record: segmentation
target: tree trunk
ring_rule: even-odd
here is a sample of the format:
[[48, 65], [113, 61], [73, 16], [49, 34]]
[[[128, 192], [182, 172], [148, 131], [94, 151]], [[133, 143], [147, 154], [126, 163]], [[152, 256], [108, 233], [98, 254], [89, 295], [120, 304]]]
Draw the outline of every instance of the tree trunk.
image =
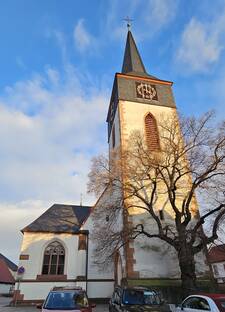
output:
[[178, 253], [179, 264], [181, 273], [182, 287], [183, 296], [186, 296], [196, 291], [197, 287], [196, 282], [195, 265], [194, 254], [193, 254], [191, 246], [190, 246], [185, 242], [184, 242], [181, 247]]

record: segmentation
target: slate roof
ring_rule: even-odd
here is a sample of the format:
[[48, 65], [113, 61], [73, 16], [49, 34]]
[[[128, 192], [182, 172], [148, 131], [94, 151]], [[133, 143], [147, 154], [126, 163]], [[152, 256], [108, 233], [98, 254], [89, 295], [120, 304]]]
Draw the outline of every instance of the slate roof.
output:
[[141, 58], [140, 54], [138, 50], [132, 34], [131, 31], [128, 31], [124, 56], [122, 68], [122, 73], [136, 76], [153, 78], [158, 80], [158, 78], [150, 75], [147, 73], [144, 65]]
[[15, 281], [6, 263], [3, 259], [4, 258], [0, 258], [0, 283], [11, 284], [15, 283]]
[[222, 262], [225, 261], [225, 244], [220, 244], [222, 245], [214, 246], [209, 250], [209, 262], [212, 263]]
[[22, 228], [22, 232], [43, 232], [66, 233], [79, 233], [80, 228], [85, 222], [89, 216], [91, 211], [91, 207], [87, 206], [66, 205], [62, 204], [54, 204], [38, 218], [30, 224], [23, 229]]
[[16, 272], [18, 268], [19, 267], [10, 260], [2, 254], [0, 252], [0, 261], [2, 258], [6, 264], [12, 271]]

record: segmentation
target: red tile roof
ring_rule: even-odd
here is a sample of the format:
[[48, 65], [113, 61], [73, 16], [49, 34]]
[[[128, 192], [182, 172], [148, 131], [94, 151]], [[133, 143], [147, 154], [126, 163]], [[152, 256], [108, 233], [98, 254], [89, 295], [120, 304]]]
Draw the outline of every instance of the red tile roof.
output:
[[15, 281], [10, 271], [9, 270], [7, 265], [3, 259], [0, 259], [0, 283], [4, 283], [11, 284], [15, 283]]
[[212, 247], [209, 251], [209, 262], [212, 263], [220, 262], [225, 261], [225, 244], [221, 245], [220, 245]]
[[5, 256], [4, 255], [0, 253], [0, 259], [3, 259], [7, 265], [9, 269], [15, 272], [17, 272], [18, 266], [10, 260]]

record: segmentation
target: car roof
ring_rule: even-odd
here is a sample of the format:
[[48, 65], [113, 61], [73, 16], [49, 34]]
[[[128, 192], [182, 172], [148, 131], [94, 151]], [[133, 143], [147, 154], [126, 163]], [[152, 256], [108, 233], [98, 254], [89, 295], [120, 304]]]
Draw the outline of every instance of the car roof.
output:
[[84, 290], [80, 287], [52, 287], [54, 288], [50, 291], [53, 292], [68, 292], [72, 291], [73, 293], [73, 291], [84, 292]]
[[152, 289], [145, 286], [127, 286], [123, 287], [119, 286], [116, 286], [116, 289], [122, 289], [126, 290], [127, 289], [132, 290], [136, 290], [149, 291], [158, 292], [154, 289]]

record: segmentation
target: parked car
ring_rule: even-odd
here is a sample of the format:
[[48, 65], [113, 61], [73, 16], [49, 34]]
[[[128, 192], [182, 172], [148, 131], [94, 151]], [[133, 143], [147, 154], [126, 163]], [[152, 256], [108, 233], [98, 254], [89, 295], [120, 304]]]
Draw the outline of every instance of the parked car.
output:
[[96, 307], [96, 305], [94, 304], [90, 305], [85, 290], [79, 287], [75, 288], [58, 287], [54, 287], [49, 293], [45, 301], [44, 301], [43, 305], [37, 305], [37, 309], [38, 308], [42, 309], [42, 312], [50, 312], [48, 311], [54, 312], [58, 311], [62, 312], [66, 311], [75, 312], [92, 312], [92, 308]]
[[199, 312], [204, 311], [221, 312], [225, 312], [225, 294], [196, 294], [198, 295], [193, 295], [189, 296], [183, 301], [181, 305], [176, 308], [176, 312]]
[[160, 294], [160, 293], [145, 287], [116, 287], [112, 296], [109, 303], [109, 311], [112, 312], [121, 312], [121, 311], [125, 312], [132, 311], [134, 312], [143, 311], [143, 312], [148, 311], [157, 312], [170, 311], [169, 306], [165, 303]]

